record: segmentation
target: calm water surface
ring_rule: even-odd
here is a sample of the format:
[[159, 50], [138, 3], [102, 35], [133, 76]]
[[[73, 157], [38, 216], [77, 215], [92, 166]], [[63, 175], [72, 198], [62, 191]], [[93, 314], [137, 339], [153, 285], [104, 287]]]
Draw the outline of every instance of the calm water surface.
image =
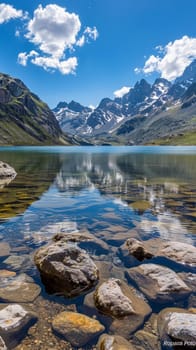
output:
[[[53, 301], [53, 297], [48, 295], [40, 281], [38, 272], [34, 266], [31, 258], [38, 247], [48, 242], [53, 235], [58, 232], [74, 232], [78, 230], [87, 230], [110, 245], [111, 253], [106, 255], [102, 250], [95, 250], [91, 245], [85, 247], [95, 259], [106, 262], [116, 269], [116, 277], [123, 273], [125, 266], [118, 254], [118, 247], [135, 232], [141, 240], [145, 240], [156, 237], [163, 239], [179, 241], [193, 244], [196, 232], [196, 147], [8, 147], [0, 148], [0, 160], [7, 162], [14, 167], [17, 172], [17, 176], [9, 185], [0, 187], [0, 242], [8, 242], [11, 247], [11, 254], [25, 257], [23, 264], [6, 265], [5, 258], [0, 258], [0, 269], [9, 269], [18, 273], [25, 272], [32, 276], [42, 287], [42, 300]], [[59, 297], [54, 300], [62, 304], [77, 304], [77, 310], [85, 312], [83, 308], [83, 297], [69, 301]]]

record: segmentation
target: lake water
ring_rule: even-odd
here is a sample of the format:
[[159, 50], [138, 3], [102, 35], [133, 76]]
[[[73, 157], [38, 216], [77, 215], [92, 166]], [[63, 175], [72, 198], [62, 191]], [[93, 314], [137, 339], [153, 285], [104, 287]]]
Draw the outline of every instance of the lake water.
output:
[[[126, 265], [120, 256], [118, 248], [130, 237], [137, 233], [137, 237], [142, 240], [154, 238], [184, 242], [194, 245], [196, 230], [196, 147], [4, 147], [0, 147], [0, 160], [9, 163], [17, 172], [16, 178], [8, 185], [0, 188], [0, 243], [7, 242], [11, 248], [10, 256], [24, 257], [22, 264], [20, 260], [7, 264], [4, 257], [0, 257], [0, 269], [7, 269], [19, 273], [24, 272], [31, 276], [42, 288], [42, 293], [34, 303], [41, 310], [46, 323], [42, 322], [34, 327], [30, 335], [16, 349], [28, 349], [28, 346], [35, 349], [71, 349], [70, 345], [64, 341], [52, 335], [48, 327], [53, 316], [66, 308], [88, 313], [83, 305], [84, 296], [69, 300], [62, 297], [55, 297], [47, 293], [40, 280], [39, 274], [33, 263], [32, 257], [36, 249], [47, 243], [54, 234], [60, 232], [68, 233], [86, 230], [109, 245], [111, 253], [107, 254], [101, 248], [97, 250], [91, 245], [85, 247], [103, 269], [109, 266], [112, 277], [123, 278]], [[193, 306], [188, 299], [184, 301], [184, 307]], [[160, 311], [160, 306], [155, 304], [153, 312]], [[50, 345], [44, 345], [48, 340]], [[94, 345], [89, 345], [90, 350]]]

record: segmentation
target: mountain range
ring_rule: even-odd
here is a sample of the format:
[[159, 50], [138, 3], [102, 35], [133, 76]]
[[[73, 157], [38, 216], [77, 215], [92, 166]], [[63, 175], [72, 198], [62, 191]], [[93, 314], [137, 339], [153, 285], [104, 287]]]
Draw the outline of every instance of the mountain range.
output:
[[60, 102], [53, 111], [36, 95], [29, 90], [22, 81], [0, 72], [0, 145], [53, 145], [58, 144], [62, 145], [79, 144], [85, 145], [92, 144], [129, 144], [196, 144], [196, 59], [185, 69], [183, 74], [172, 83], [165, 79], [161, 78], [156, 79], [154, 83], [150, 84], [144, 79], [139, 81], [121, 98], [103, 98], [95, 109], [83, 106], [75, 101], [68, 102]]
[[[150, 84], [144, 79], [137, 82], [133, 88], [121, 98], [116, 98], [113, 100], [109, 98], [103, 98], [99, 104], [95, 109], [83, 106], [75, 101], [71, 101], [70, 103], [60, 102], [53, 111], [63, 131], [73, 136], [73, 135], [94, 144], [120, 144], [124, 144], [165, 143], [171, 143], [171, 139], [175, 142], [176, 138], [183, 137], [190, 134], [194, 137], [196, 129], [196, 59], [185, 69], [184, 74], [176, 79], [174, 83], [162, 78], [155, 79], [154, 84]], [[194, 141], [196, 144], [196, 136]]]

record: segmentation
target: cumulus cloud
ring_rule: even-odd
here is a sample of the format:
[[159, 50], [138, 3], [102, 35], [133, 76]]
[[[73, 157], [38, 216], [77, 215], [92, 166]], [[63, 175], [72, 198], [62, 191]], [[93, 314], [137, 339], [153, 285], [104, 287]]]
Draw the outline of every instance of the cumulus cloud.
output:
[[51, 4], [43, 8], [41, 4], [34, 12], [34, 17], [29, 21], [28, 26], [28, 32], [26, 36], [30, 41], [39, 46], [40, 50], [45, 53], [54, 56], [58, 57], [62, 57], [65, 49], [70, 48], [76, 43], [76, 39], [77, 35], [81, 28], [81, 23], [79, 17], [74, 13], [70, 13], [66, 11], [66, 9], [59, 6], [55, 4]]
[[191, 38], [187, 36], [183, 36], [182, 38], [169, 43], [163, 48], [159, 46], [156, 48], [159, 52], [159, 55], [152, 55], [147, 59], [143, 68], [136, 68], [135, 71], [136, 73], [143, 72], [146, 74], [157, 72], [161, 73], [161, 77], [165, 78], [169, 80], [173, 80], [182, 74], [187, 66], [196, 58], [196, 38]]
[[8, 22], [9, 20], [19, 18], [25, 16], [25, 15], [22, 10], [18, 10], [13, 7], [14, 6], [7, 4], [3, 3], [1, 4], [0, 5], [0, 24], [5, 23], [3, 22]]
[[125, 86], [120, 89], [113, 92], [113, 93], [115, 97], [116, 98], [120, 98], [124, 96], [125, 94], [129, 92], [130, 88], [131, 87]]
[[24, 66], [27, 65], [28, 59], [32, 63], [49, 71], [59, 70], [63, 74], [67, 74], [74, 73], [78, 63], [77, 57], [66, 57], [74, 51], [76, 46], [83, 46], [84, 44], [89, 42], [89, 39], [96, 40], [98, 36], [98, 32], [96, 28], [87, 27], [83, 32], [79, 39], [78, 36], [82, 25], [79, 16], [74, 13], [70, 13], [64, 8], [55, 4], [50, 4], [44, 7], [40, 4], [34, 12], [33, 17], [27, 24], [27, 29], [26, 38], [37, 47], [36, 54], [34, 50], [29, 53], [23, 52], [18, 55], [18, 62]]

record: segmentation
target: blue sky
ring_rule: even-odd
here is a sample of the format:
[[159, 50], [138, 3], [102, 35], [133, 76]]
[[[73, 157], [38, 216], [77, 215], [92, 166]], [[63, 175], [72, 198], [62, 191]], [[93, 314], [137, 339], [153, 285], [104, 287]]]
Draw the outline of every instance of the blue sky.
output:
[[31, 1], [11, 0], [0, 2], [0, 71], [22, 79], [26, 85], [51, 107], [55, 107], [58, 102], [75, 100], [85, 105], [97, 105], [103, 97], [109, 97], [120, 96], [138, 80], [144, 77], [151, 82], [158, 76], [173, 80], [182, 73], [184, 69], [196, 56], [196, 31], [195, 22], [196, 0], [166, 0], [162, 1], [150, 0], [78, 0]]

